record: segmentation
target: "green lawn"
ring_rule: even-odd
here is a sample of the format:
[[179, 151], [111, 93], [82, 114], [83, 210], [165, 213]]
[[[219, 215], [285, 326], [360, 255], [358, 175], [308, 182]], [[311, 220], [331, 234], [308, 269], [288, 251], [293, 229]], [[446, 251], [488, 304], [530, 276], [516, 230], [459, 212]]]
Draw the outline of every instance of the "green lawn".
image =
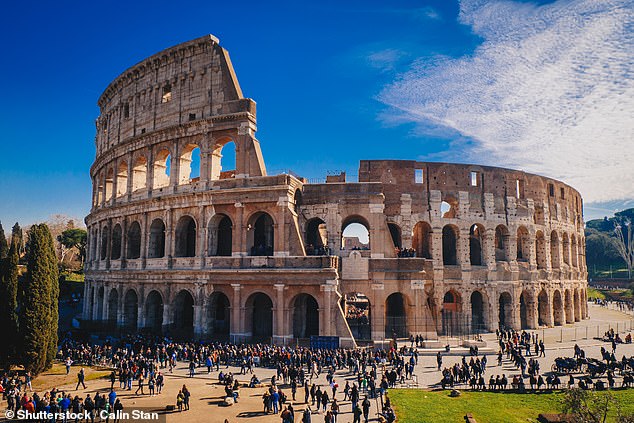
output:
[[603, 292], [594, 288], [588, 287], [587, 290], [587, 294], [589, 299], [601, 299], [601, 300], [605, 299], [605, 296]]
[[[464, 416], [470, 412], [479, 423], [537, 422], [539, 413], [557, 413], [561, 411], [560, 399], [563, 395], [559, 392], [555, 393], [527, 394], [478, 392], [463, 391], [460, 397], [453, 398], [449, 397], [450, 391], [428, 391], [409, 389], [389, 390], [389, 395], [396, 412], [399, 421], [408, 423], [425, 422], [464, 422]], [[619, 402], [624, 413], [634, 413], [634, 390], [619, 390], [611, 392]]]

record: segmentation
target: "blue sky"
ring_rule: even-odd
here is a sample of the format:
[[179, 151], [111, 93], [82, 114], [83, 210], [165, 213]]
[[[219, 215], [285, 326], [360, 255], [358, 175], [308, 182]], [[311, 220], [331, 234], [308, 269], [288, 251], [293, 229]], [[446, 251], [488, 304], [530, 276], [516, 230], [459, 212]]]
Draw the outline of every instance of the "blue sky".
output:
[[0, 219], [7, 228], [17, 221], [25, 225], [58, 213], [81, 218], [90, 210], [89, 168], [94, 158], [94, 120], [98, 115], [97, 98], [112, 79], [142, 59], [172, 45], [210, 33], [219, 37], [221, 45], [229, 50], [244, 94], [258, 102], [258, 135], [269, 173], [290, 169], [311, 179], [325, 176], [328, 171], [346, 170], [354, 181], [359, 160], [383, 158], [460, 161], [515, 167], [560, 178], [579, 189], [587, 201], [586, 217], [608, 214], [615, 209], [634, 206], [633, 148], [634, 85], [633, 2], [613, 0], [608, 8], [599, 0], [565, 0], [537, 2], [465, 0], [461, 2], [430, 1], [219, 2], [78, 2], [14, 2], [4, 5], [0, 34], [4, 39], [0, 112], [1, 177], [0, 182]]

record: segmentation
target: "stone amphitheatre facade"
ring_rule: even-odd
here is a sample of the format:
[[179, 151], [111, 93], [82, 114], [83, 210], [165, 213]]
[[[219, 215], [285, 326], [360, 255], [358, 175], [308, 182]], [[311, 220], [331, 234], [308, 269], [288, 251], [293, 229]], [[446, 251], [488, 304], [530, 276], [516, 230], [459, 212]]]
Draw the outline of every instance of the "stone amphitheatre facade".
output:
[[[585, 246], [581, 197], [576, 190], [557, 180], [513, 170], [474, 165], [387, 160], [360, 161], [358, 182], [346, 182], [344, 174], [332, 176], [317, 184], [290, 173], [268, 175], [256, 133], [256, 102], [243, 96], [228, 54], [211, 35], [171, 47], [133, 66], [113, 81], [99, 98], [100, 115], [96, 122], [96, 158], [90, 172], [93, 182], [92, 210], [86, 220], [89, 235], [83, 325], [113, 330], [143, 330], [181, 336], [294, 343], [313, 335], [340, 336], [341, 345], [420, 334], [429, 339], [508, 327], [518, 329], [574, 323], [587, 317]], [[341, 239], [350, 224], [361, 224], [369, 233], [369, 245], [352, 247]], [[223, 163], [223, 151], [235, 150], [235, 167]]]

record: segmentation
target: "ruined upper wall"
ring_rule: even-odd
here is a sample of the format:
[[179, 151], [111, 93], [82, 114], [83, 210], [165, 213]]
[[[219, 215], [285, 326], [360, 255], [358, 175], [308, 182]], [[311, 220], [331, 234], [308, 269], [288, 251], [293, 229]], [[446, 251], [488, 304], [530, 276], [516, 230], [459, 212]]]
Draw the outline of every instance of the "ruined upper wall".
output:
[[209, 117], [241, 112], [248, 112], [255, 116], [255, 103], [249, 99], [244, 99], [227, 51], [218, 45], [218, 39], [211, 34], [164, 50], [144, 60], [125, 71], [108, 86], [98, 100], [101, 114], [96, 121], [97, 132], [96, 137], [97, 155], [133, 137], [172, 126]]

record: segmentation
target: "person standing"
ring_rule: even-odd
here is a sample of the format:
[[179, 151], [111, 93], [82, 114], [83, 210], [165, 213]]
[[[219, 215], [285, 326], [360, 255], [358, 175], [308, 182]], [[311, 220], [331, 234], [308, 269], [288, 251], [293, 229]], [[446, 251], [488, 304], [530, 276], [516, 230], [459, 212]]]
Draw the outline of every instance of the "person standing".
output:
[[369, 412], [371, 404], [367, 396], [366, 396], [363, 402], [362, 403], [363, 416], [364, 416], [365, 423], [367, 423], [369, 419]]

